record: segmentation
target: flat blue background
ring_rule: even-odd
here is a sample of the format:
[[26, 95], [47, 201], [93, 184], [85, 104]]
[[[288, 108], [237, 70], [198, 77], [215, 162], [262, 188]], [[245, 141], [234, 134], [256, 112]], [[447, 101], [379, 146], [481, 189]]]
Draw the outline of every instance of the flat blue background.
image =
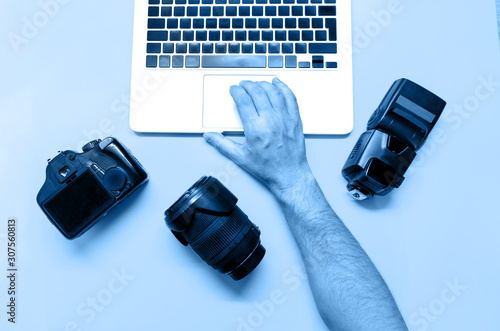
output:
[[[30, 21], [42, 10], [37, 0], [1, 2], [0, 7], [0, 78], [0, 158], [0, 270], [6, 270], [6, 221], [10, 216], [18, 220], [18, 324], [12, 325], [6, 322], [7, 280], [0, 271], [0, 329], [5, 330], [64, 330], [74, 324], [84, 330], [324, 330], [307, 283], [293, 270], [303, 268], [300, 256], [277, 203], [263, 186], [208, 146], [201, 137], [179, 137], [164, 135], [138, 135], [128, 128], [128, 94], [130, 90], [133, 1], [69, 1], [16, 52], [9, 42], [9, 33], [21, 34], [24, 18]], [[483, 79], [500, 80], [500, 63], [494, 1], [488, 0], [475, 1], [400, 1], [399, 10], [386, 24], [379, 23], [373, 14], [389, 8], [390, 1], [379, 0], [353, 3], [355, 127], [347, 138], [307, 138], [307, 148], [310, 164], [330, 203], [370, 255], [389, 285], [411, 330], [498, 330], [500, 290], [498, 193], [498, 132], [500, 96], [498, 85], [481, 101], [474, 96]], [[64, 149], [79, 150], [87, 140], [114, 135], [127, 145], [150, 173], [151, 179], [145, 188], [78, 240], [68, 242], [45, 218], [34, 199], [44, 180], [46, 160]], [[348, 197], [340, 169], [369, 117], [393, 81], [401, 77], [413, 79], [449, 102], [442, 119], [415, 161], [402, 187], [388, 196], [359, 204]], [[250, 277], [237, 283], [213, 271], [174, 239], [163, 222], [163, 212], [201, 175], [216, 175], [239, 199], [239, 205], [261, 229], [267, 257]], [[124, 270], [131, 278], [115, 293], [110, 292], [110, 286]], [[443, 301], [442, 292], [450, 295], [448, 283], [456, 281], [463, 287], [452, 300]], [[98, 297], [104, 304], [90, 316], [87, 300]], [[458, 112], [456, 106], [469, 103], [469, 111]], [[422, 309], [428, 309], [432, 315], [425, 317]], [[278, 304], [268, 305], [278, 295]]]

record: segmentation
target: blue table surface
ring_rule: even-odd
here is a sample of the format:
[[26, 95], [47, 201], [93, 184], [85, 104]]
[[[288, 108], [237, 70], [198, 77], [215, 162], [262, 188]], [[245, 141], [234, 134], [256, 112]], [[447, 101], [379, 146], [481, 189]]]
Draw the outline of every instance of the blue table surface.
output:
[[[51, 0], [3, 1], [0, 5], [0, 264], [0, 330], [238, 330], [325, 330], [304, 276], [300, 256], [277, 203], [261, 184], [226, 160], [198, 136], [146, 135], [134, 133], [128, 126], [133, 10], [133, 0], [89, 1]], [[496, 190], [500, 187], [498, 143], [500, 64], [498, 17], [492, 0], [470, 2], [451, 0], [431, 1], [373, 0], [369, 2], [353, 1], [354, 131], [346, 137], [308, 138], [306, 142], [309, 162], [328, 200], [374, 261], [392, 291], [411, 330], [498, 330], [500, 299], [500, 265], [498, 261], [500, 227]], [[88, 140], [109, 135], [118, 137], [138, 158], [152, 176], [146, 187], [74, 242], [64, 239], [45, 217], [34, 200], [45, 178], [46, 160], [65, 148], [79, 151]], [[340, 169], [370, 116], [392, 82], [401, 77], [409, 78], [438, 94], [449, 103], [442, 117], [412, 166], [401, 188], [387, 196], [359, 204], [348, 197]], [[268, 252], [261, 265], [246, 279], [238, 283], [211, 270], [189, 249], [179, 244], [164, 225], [163, 212], [201, 175], [216, 175], [239, 199], [239, 205], [262, 230], [262, 241]], [[7, 227], [9, 217], [17, 220], [16, 324], [8, 322]], [[398, 10], [385, 23], [379, 14], [397, 6]]]

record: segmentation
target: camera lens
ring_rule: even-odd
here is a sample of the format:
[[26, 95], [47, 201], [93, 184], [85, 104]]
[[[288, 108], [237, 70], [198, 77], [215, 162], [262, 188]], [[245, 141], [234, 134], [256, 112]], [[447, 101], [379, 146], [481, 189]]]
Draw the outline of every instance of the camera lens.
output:
[[208, 264], [218, 271], [228, 275], [235, 280], [239, 280], [247, 276], [260, 262], [264, 256], [265, 250], [260, 241], [260, 230], [248, 219], [247, 215], [236, 206], [237, 198], [223, 185], [216, 178], [204, 176], [186, 191], [165, 213], [165, 221], [177, 239], [185, 246], [190, 245], [195, 252]]

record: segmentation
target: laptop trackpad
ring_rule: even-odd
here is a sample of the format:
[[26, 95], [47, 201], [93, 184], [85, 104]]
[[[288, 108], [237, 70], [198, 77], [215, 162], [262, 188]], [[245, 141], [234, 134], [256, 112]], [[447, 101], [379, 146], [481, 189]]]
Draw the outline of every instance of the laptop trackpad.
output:
[[217, 128], [229, 131], [233, 130], [238, 131], [242, 130], [242, 125], [234, 102], [229, 92], [231, 85], [238, 85], [242, 80], [261, 81], [266, 81], [270, 82], [277, 76], [269, 75], [204, 75], [204, 82], [203, 117], [203, 128]]

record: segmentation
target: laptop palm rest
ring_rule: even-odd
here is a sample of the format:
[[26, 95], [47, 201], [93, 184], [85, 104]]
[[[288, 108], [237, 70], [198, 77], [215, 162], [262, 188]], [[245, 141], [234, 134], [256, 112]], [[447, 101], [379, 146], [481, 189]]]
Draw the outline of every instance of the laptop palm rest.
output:
[[214, 128], [221, 129], [225, 131], [242, 131], [242, 125], [238, 114], [236, 106], [229, 92], [231, 85], [238, 85], [242, 80], [261, 81], [266, 81], [271, 82], [275, 75], [204, 75], [203, 104], [203, 128]]

